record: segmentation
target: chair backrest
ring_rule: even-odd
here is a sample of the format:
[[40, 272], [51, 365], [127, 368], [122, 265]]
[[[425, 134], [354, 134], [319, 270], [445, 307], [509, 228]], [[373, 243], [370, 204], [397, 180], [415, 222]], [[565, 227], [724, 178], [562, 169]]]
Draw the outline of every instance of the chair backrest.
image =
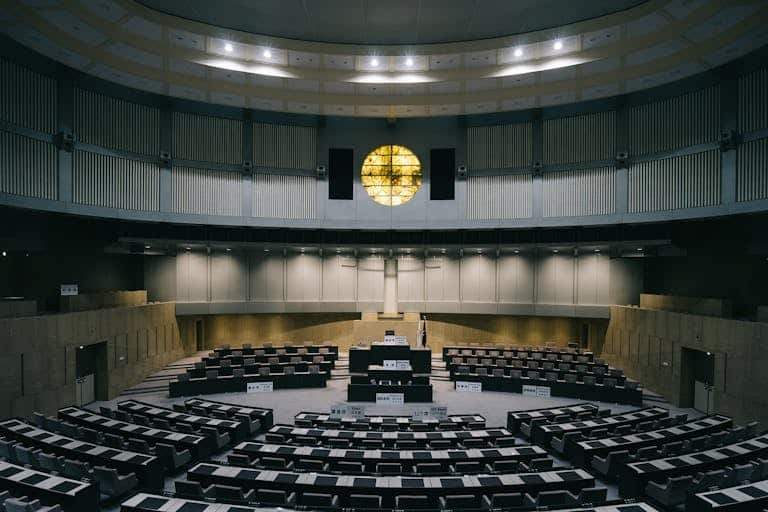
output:
[[396, 497], [396, 507], [399, 509], [413, 509], [428, 508], [430, 503], [429, 498], [425, 495], [400, 495]]
[[207, 370], [206, 373], [206, 379], [213, 380], [213, 379], [217, 379], [219, 374], [218, 371], [219, 370]]
[[259, 367], [258, 374], [261, 376], [266, 376], [270, 375], [270, 368], [268, 367]]
[[291, 366], [286, 366], [284, 369], [284, 374], [287, 375], [294, 375], [295, 373], [295, 367]]
[[523, 498], [521, 493], [496, 493], [491, 496], [491, 504], [492, 508], [503, 508], [516, 507], [521, 506], [523, 502]]
[[492, 374], [495, 377], [503, 377], [504, 375], [504, 369], [502, 368], [494, 368]]
[[240, 378], [244, 377], [245, 373], [245, 369], [242, 367], [237, 367], [233, 369], [233, 377], [236, 378]]
[[349, 501], [352, 507], [357, 508], [377, 509], [381, 508], [382, 499], [381, 496], [376, 495], [372, 495], [352, 494]]
[[538, 507], [545, 506], [564, 505], [570, 502], [571, 495], [568, 491], [560, 490], [556, 490], [552, 491], [545, 491], [539, 492], [535, 502]]
[[312, 365], [308, 366], [308, 372], [311, 374], [316, 374], [320, 373], [320, 367], [317, 365]]
[[585, 488], [580, 490], [578, 502], [583, 505], [589, 504], [590, 505], [600, 505], [606, 502], [607, 498], [607, 489], [604, 487], [595, 487], [591, 488]]
[[224, 501], [230, 500], [235, 501], [242, 501], [244, 497], [242, 488], [238, 487], [218, 484], [214, 484], [215, 494], [217, 500]]
[[591, 386], [595, 385], [596, 379], [594, 376], [590, 375], [585, 375], [583, 378], [583, 384]]

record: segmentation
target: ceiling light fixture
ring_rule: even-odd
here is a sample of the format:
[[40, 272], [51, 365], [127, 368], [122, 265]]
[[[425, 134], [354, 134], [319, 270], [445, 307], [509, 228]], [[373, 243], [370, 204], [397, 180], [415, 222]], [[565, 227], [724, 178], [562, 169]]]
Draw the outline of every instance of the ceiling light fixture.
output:
[[638, 250], [636, 251], [641, 251], [642, 253], [643, 249], [644, 248], [640, 247], [636, 249]]
[[272, 54], [270, 50], [269, 49], [265, 49], [263, 52], [263, 57], [269, 59], [272, 57]]
[[147, 249], [151, 249], [151, 246], [149, 245], [145, 245], [144, 248]]
[[599, 253], [601, 252], [600, 249], [595, 249], [594, 251], [595, 253]]
[[563, 44], [562, 41], [558, 40], [554, 42], [553, 47], [556, 50], [560, 50], [563, 48]]
[[231, 53], [233, 50], [233, 45], [230, 43], [226, 43], [225, 46], [225, 51], [229, 53]]
[[379, 60], [375, 57], [373, 57], [370, 62], [371, 66], [374, 67], [378, 67], [379, 64]]
[[514, 56], [517, 57], [521, 57], [523, 54], [523, 50], [520, 48], [518, 48], [514, 50]]
[[189, 251], [191, 250], [191, 247], [186, 247], [186, 250]]
[[226, 248], [227, 253], [228, 252], [231, 252], [231, 248]]
[[559, 250], [558, 249], [554, 249], [553, 252], [554, 253], [559, 253]]
[[412, 67], [414, 63], [413, 58], [409, 57], [407, 57], [405, 62], [406, 66], [411, 67]]
[[520, 251], [516, 249], [514, 251], [515, 254], [519, 254]]

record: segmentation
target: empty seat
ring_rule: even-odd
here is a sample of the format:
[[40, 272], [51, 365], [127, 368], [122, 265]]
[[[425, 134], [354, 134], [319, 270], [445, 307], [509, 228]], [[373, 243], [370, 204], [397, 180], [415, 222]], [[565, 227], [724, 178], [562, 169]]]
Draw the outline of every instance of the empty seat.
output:
[[65, 459], [63, 467], [63, 473], [66, 477], [79, 480], [91, 478], [90, 465], [84, 462]]
[[445, 472], [441, 464], [432, 462], [433, 463], [417, 463], [415, 466], [415, 472], [420, 475], [430, 475], [441, 474]]
[[275, 469], [287, 469], [288, 463], [285, 458], [279, 457], [265, 457], [267, 456], [259, 458], [259, 465], [266, 468]]
[[517, 441], [515, 437], [509, 436], [499, 437], [495, 439], [495, 444], [499, 447], [511, 447], [516, 445]]
[[174, 482], [176, 495], [177, 496], [182, 498], [203, 500], [207, 498], [213, 498], [215, 495], [215, 487], [212, 485], [204, 489], [199, 482], [183, 480], [178, 480]]
[[486, 508], [495, 509], [519, 507], [523, 504], [523, 497], [521, 493], [496, 493], [489, 496], [484, 496], [483, 500]]
[[322, 460], [316, 459], [302, 459], [297, 460], [294, 465], [294, 469], [305, 471], [311, 471], [322, 472], [326, 470], [326, 466]]
[[44, 453], [40, 453], [38, 457], [41, 469], [46, 472], [53, 473], [59, 473], [63, 471], [63, 467], [64, 457], [57, 456], [53, 454]]
[[227, 457], [228, 464], [236, 466], [247, 467], [251, 466], [251, 462], [249, 457], [247, 455], [231, 453]]
[[151, 451], [149, 444], [145, 440], [141, 439], [130, 438], [128, 441], [128, 449], [135, 452], [140, 453], [150, 453]]
[[382, 500], [381, 496], [375, 495], [351, 494], [349, 500], [349, 505], [354, 508], [369, 509], [381, 509]]
[[229, 444], [230, 440], [229, 434], [225, 432], [219, 432], [216, 428], [210, 427], [201, 427], [200, 432], [207, 437], [213, 440], [215, 449], [217, 450], [222, 448]]
[[646, 494], [666, 507], [672, 507], [681, 504], [685, 501], [687, 492], [693, 481], [693, 477], [688, 475], [677, 477], [671, 477], [663, 484], [651, 481], [646, 485]]
[[334, 470], [344, 473], [353, 474], [361, 474], [365, 472], [363, 463], [357, 462], [343, 461], [339, 461], [334, 463]]
[[6, 499], [4, 505], [5, 512], [61, 512], [61, 509], [59, 505], [47, 506], [41, 506], [40, 501], [35, 499], [31, 500], [25, 497], [21, 498], [11, 498]]
[[480, 462], [472, 461], [466, 461], [464, 462], [457, 462], [452, 465], [452, 472], [459, 474], [464, 474], [477, 473], [482, 470], [482, 466]]
[[263, 489], [259, 489], [256, 494], [256, 499], [259, 503], [264, 504], [283, 506], [293, 506], [296, 501], [296, 494], [292, 492], [288, 492], [283, 490]]
[[607, 489], [604, 487], [594, 487], [592, 488], [582, 488], [579, 494], [577, 500], [580, 505], [589, 506], [599, 506], [603, 504], [607, 501]]
[[463, 495], [456, 495], [441, 497], [439, 499], [442, 510], [454, 510], [458, 511], [463, 510], [476, 509], [480, 508], [480, 501], [477, 495], [470, 494]]
[[484, 439], [476, 438], [468, 438], [461, 441], [464, 447], [469, 449], [474, 448], [481, 448], [486, 447], [487, 443]]
[[545, 471], [551, 469], [553, 466], [554, 460], [547, 457], [541, 458], [535, 458], [530, 460], [527, 464], [528, 468], [532, 471]]
[[593, 456], [591, 460], [591, 465], [596, 471], [605, 476], [614, 477], [618, 476], [620, 468], [628, 462], [630, 458], [630, 454], [628, 450], [617, 450], [609, 453], [605, 458], [601, 458], [598, 456]]
[[186, 465], [191, 461], [191, 453], [186, 449], [179, 451], [172, 445], [161, 443], [156, 443], [155, 448], [155, 454], [162, 463], [169, 471], [173, 472]]
[[428, 496], [424, 495], [398, 495], [395, 500], [396, 508], [401, 510], [420, 509], [427, 509], [432, 507], [432, 503]]
[[525, 494], [524, 502], [525, 506], [534, 507], [551, 507], [568, 505], [573, 503], [574, 499], [570, 492], [563, 490], [554, 490], [552, 491], [543, 491], [538, 493], [535, 497], [529, 494]]
[[402, 473], [402, 465], [399, 463], [378, 463], [376, 466], [376, 472], [382, 475], [398, 475]]
[[324, 493], [318, 493], [306, 492], [301, 494], [298, 501], [298, 505], [309, 508], [339, 508], [339, 501], [337, 496]]
[[516, 460], [503, 460], [499, 461], [494, 461], [491, 469], [495, 472], [508, 473], [515, 473], [519, 471], [520, 462]]
[[99, 466], [95, 466], [93, 470], [94, 479], [98, 482], [100, 492], [111, 497], [117, 497], [125, 494], [138, 486], [138, 479], [134, 473], [129, 473], [125, 475], [119, 475], [116, 469]]
[[226, 501], [244, 503], [252, 501], [254, 494], [254, 490], [250, 490], [246, 492], [240, 487], [230, 486], [218, 484], [214, 484], [215, 497], [217, 501], [221, 501], [228, 502]]

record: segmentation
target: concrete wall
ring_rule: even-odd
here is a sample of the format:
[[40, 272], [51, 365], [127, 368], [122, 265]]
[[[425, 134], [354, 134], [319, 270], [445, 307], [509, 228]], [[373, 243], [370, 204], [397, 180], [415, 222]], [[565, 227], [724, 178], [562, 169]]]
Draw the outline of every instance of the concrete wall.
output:
[[11, 299], [0, 299], [0, 318], [32, 316], [37, 314], [37, 303], [35, 300]]
[[81, 294], [72, 296], [64, 296], [60, 297], [60, 312], [74, 312], [116, 307], [127, 307], [143, 305], [147, 303], [147, 290], [135, 290], [133, 291], [117, 291]]
[[729, 300], [710, 298], [689, 297], [649, 294], [640, 294], [640, 307], [643, 308], [696, 314], [709, 316], [730, 317], [732, 313], [732, 306]]
[[604, 319], [583, 319], [556, 317], [476, 315], [428, 314], [427, 319], [427, 337], [429, 346], [436, 350], [441, 350], [443, 346], [470, 343], [491, 344], [502, 344], [513, 346], [535, 345], [540, 346], [547, 344], [565, 346], [570, 342], [579, 342], [583, 325], [589, 325], [589, 341], [590, 347], [602, 339], [607, 323]]
[[682, 388], [682, 348], [690, 348], [713, 353], [715, 368], [713, 402], [715, 412], [734, 416], [738, 423], [758, 419], [765, 425], [768, 420], [768, 400], [764, 391], [768, 385], [768, 353], [764, 350], [768, 339], [768, 323], [749, 322], [665, 311], [617, 306], [613, 306], [602, 355], [610, 364], [624, 369], [631, 378], [639, 380], [645, 387], [661, 394], [675, 404], [680, 404], [685, 392]]
[[[642, 264], [628, 259], [612, 259], [605, 253], [571, 254], [532, 251], [518, 254], [465, 251], [462, 257], [457, 253], [399, 256], [398, 272], [399, 310], [436, 313], [562, 316], [608, 318], [608, 304], [638, 304], [642, 284]], [[186, 251], [173, 256], [147, 258], [145, 277], [150, 296], [177, 300], [179, 315], [241, 313], [360, 312], [383, 311], [384, 260], [377, 254], [358, 255], [311, 251], [219, 250]]]
[[0, 320], [0, 337], [3, 341], [3, 351], [0, 357], [0, 417], [26, 416], [35, 411], [53, 415], [57, 409], [74, 404], [76, 352], [79, 346], [107, 342], [108, 395], [113, 398], [126, 388], [141, 382], [147, 375], [184, 356], [186, 352], [180, 336], [173, 304], [165, 303], [125, 308], [116, 308], [73, 313]]

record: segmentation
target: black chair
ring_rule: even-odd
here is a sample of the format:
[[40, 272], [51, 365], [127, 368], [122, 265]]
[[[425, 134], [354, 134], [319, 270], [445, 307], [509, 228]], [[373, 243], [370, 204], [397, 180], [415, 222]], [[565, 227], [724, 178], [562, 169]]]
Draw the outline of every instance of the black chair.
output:
[[426, 509], [433, 508], [433, 504], [427, 495], [398, 495], [395, 501], [397, 509], [403, 510], [422, 509]]
[[254, 490], [252, 489], [246, 492], [240, 487], [236, 487], [218, 484], [214, 484], [215, 495], [216, 501], [243, 503], [247, 503], [253, 500]]
[[312, 493], [306, 492], [301, 494], [298, 501], [298, 505], [309, 508], [321, 508], [325, 509], [334, 508], [339, 508], [339, 501], [338, 496], [322, 493]]
[[262, 504], [265, 504], [281, 506], [293, 506], [296, 501], [296, 494], [293, 492], [287, 492], [282, 490], [264, 489], [259, 489], [256, 495], [256, 501]]
[[441, 497], [439, 499], [442, 510], [456, 510], [456, 511], [476, 509], [480, 509], [480, 501], [477, 495], [466, 494], [468, 495], [456, 495]]
[[177, 480], [175, 483], [175, 490], [176, 496], [181, 498], [205, 500], [207, 498], [213, 498], [215, 495], [215, 487], [212, 485], [204, 489], [198, 481]]
[[381, 496], [376, 495], [372, 495], [352, 494], [349, 499], [349, 505], [354, 508], [361, 509], [380, 509], [382, 504], [382, 500]]

